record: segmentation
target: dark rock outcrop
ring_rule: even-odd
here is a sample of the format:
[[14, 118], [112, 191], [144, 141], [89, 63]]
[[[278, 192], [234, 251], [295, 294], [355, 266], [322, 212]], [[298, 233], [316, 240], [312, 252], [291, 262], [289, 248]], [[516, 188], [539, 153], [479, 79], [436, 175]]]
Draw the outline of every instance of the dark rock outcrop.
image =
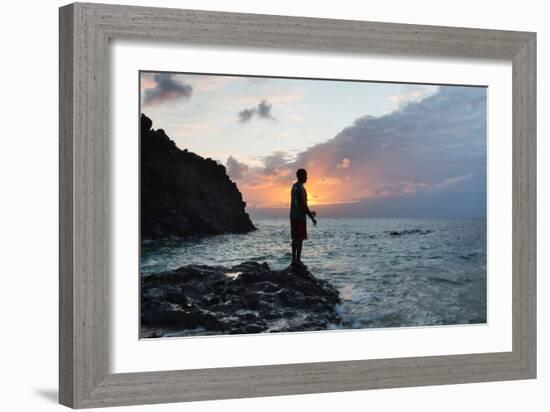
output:
[[424, 235], [429, 234], [434, 232], [432, 230], [412, 229], [408, 229], [410, 230], [394, 231], [390, 231], [388, 232], [390, 236], [395, 236], [412, 235], [416, 234], [420, 235]]
[[290, 267], [279, 271], [270, 269], [267, 263], [245, 262], [231, 268], [196, 265], [190, 265], [171, 271], [158, 273], [142, 277], [141, 288], [141, 337], [182, 336], [192, 335], [324, 330], [330, 325], [338, 325], [341, 321], [335, 307], [340, 301], [339, 292], [327, 282], [316, 278], [306, 269], [296, 270]]
[[235, 183], [228, 177], [224, 166], [209, 158], [204, 158], [186, 150], [180, 150], [162, 129], [152, 130], [152, 120], [141, 114], [141, 240], [213, 235], [227, 233], [246, 233], [255, 229], [245, 209], [246, 205]]

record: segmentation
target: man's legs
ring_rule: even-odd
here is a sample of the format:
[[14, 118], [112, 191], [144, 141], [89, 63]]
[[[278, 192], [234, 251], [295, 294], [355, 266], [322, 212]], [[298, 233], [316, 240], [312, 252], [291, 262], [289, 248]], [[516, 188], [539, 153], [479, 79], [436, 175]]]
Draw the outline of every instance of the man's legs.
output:
[[301, 263], [301, 252], [302, 250], [303, 240], [293, 240], [291, 244], [292, 246], [292, 262], [293, 264], [297, 263]]
[[297, 262], [301, 262], [301, 255], [303, 240], [300, 240], [295, 243], [297, 243], [296, 248], [296, 260]]

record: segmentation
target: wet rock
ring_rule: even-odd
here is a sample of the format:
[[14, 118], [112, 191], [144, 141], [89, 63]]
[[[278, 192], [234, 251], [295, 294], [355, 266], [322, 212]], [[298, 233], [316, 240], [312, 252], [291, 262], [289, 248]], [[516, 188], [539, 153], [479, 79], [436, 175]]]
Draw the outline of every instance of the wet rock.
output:
[[432, 230], [412, 229], [408, 229], [410, 230], [394, 231], [390, 231], [387, 233], [391, 236], [395, 236], [412, 235], [416, 234], [420, 235], [424, 235], [429, 234], [433, 232]]
[[336, 310], [336, 306], [340, 301], [339, 292], [327, 282], [316, 278], [307, 270], [297, 270], [290, 267], [283, 270], [271, 270], [266, 263], [245, 262], [230, 268], [195, 265], [185, 266], [172, 271], [158, 273], [142, 277], [141, 290], [141, 337], [147, 337], [168, 335], [227, 334], [289, 331], [322, 330], [333, 324], [339, 324], [341, 320]]

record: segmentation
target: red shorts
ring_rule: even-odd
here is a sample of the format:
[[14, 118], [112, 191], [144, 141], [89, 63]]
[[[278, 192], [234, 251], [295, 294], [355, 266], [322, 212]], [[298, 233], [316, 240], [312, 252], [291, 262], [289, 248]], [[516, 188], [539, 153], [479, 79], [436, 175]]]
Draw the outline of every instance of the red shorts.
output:
[[303, 220], [291, 219], [291, 236], [292, 240], [304, 240], [308, 238], [307, 235], [307, 229], [306, 220]]

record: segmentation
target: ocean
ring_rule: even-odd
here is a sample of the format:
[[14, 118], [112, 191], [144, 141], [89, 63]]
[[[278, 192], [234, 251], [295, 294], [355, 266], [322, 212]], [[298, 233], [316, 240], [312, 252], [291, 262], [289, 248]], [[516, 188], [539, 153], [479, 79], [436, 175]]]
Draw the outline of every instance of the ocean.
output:
[[[326, 280], [339, 290], [342, 302], [338, 309], [343, 320], [339, 328], [369, 328], [400, 327], [486, 323], [486, 219], [384, 219], [362, 218], [324, 218], [315, 227], [308, 221], [308, 240], [304, 241], [302, 259], [314, 276]], [[291, 263], [290, 230], [288, 219], [264, 219], [253, 219], [258, 230], [247, 234], [232, 234], [185, 240], [146, 241], [141, 244], [141, 273], [146, 274], [164, 271], [191, 264], [219, 265], [229, 267], [249, 260], [268, 263], [272, 269], [283, 269]]]

